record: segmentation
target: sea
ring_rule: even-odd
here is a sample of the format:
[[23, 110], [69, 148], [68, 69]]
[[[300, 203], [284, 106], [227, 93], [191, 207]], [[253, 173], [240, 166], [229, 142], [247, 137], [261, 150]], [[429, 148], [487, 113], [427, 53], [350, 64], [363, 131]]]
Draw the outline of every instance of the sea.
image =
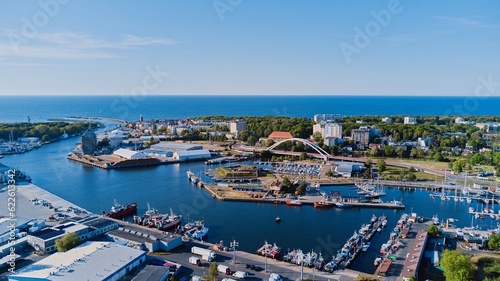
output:
[[461, 116], [474, 115], [478, 116], [491, 115], [497, 115], [500, 104], [500, 96], [456, 96], [452, 97], [386, 96], [265, 96], [261, 95], [247, 96], [143, 96], [122, 95], [124, 96], [0, 96], [0, 122], [28, 122], [28, 116], [31, 122], [40, 122], [52, 119], [73, 116], [93, 116], [115, 118], [131, 121], [138, 120], [141, 113], [145, 120], [154, 119], [173, 119], [204, 116], [280, 116], [313, 118], [314, 114], [333, 113], [348, 116], [373, 115], [381, 116], [388, 115], [410, 115], [419, 116], [438, 115]]
[[[359, 208], [345, 209], [316, 209], [311, 206], [291, 207], [284, 205], [218, 201], [188, 181], [186, 172], [191, 171], [202, 176], [208, 167], [202, 162], [184, 163], [159, 166], [116, 170], [105, 170], [87, 166], [68, 160], [66, 156], [80, 140], [76, 137], [55, 142], [24, 154], [8, 155], [0, 159], [0, 163], [22, 170], [33, 178], [33, 183], [96, 214], [109, 209], [115, 200], [122, 203], [138, 202], [138, 213], [143, 213], [149, 207], [158, 209], [162, 212], [174, 212], [183, 216], [183, 221], [194, 220], [203, 220], [210, 229], [206, 240], [213, 243], [223, 241], [227, 245], [235, 239], [239, 244], [238, 250], [254, 252], [266, 241], [280, 246], [283, 253], [295, 249], [319, 252], [328, 260], [340, 250], [348, 238], [374, 215], [385, 215], [388, 219], [388, 227], [373, 237], [370, 248], [356, 259], [350, 268], [369, 273], [374, 273], [373, 262], [382, 244], [388, 240], [390, 232], [402, 214], [414, 212], [429, 219], [436, 214], [442, 220], [453, 218], [457, 227], [477, 226], [483, 229], [497, 228], [497, 222], [488, 218], [476, 221], [468, 214], [468, 207], [482, 208], [482, 204], [439, 200], [431, 198], [428, 192], [416, 189], [385, 188], [386, 193], [384, 200], [401, 200], [407, 207], [403, 210]], [[352, 116], [375, 115], [496, 115], [500, 106], [500, 98], [436, 97], [406, 97], [286, 96], [152, 96], [140, 97], [114, 96], [34, 97], [0, 97], [0, 122], [26, 122], [29, 115], [31, 123], [74, 116], [87, 116], [116, 118], [130, 121], [137, 120], [141, 114], [147, 119], [163, 119], [218, 115], [229, 116], [284, 116], [312, 118], [316, 113], [333, 113]], [[339, 191], [344, 195], [356, 194], [351, 186], [323, 186], [324, 192]], [[274, 222], [279, 215], [281, 223]], [[456, 110], [470, 111], [460, 113]]]

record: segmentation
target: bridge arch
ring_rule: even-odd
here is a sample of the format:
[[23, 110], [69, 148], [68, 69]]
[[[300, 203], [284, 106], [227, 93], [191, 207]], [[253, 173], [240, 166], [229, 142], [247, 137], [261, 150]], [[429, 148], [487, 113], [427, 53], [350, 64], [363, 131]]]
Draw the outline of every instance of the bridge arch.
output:
[[272, 150], [281, 144], [286, 142], [289, 141], [297, 141], [301, 142], [305, 145], [309, 146], [310, 147], [313, 149], [323, 157], [325, 161], [329, 161], [328, 160], [330, 156], [329, 153], [314, 143], [308, 140], [300, 138], [290, 138], [288, 139], [282, 140], [274, 144], [266, 149], [267, 151], [271, 151]]

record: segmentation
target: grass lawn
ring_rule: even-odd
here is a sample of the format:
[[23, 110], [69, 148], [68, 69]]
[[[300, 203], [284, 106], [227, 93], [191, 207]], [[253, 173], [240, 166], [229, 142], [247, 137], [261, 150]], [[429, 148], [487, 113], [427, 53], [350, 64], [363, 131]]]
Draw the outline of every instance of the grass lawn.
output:
[[[428, 167], [432, 169], [441, 170], [448, 170], [448, 162], [439, 162], [422, 160], [404, 159], [390, 158], [385, 159], [386, 162], [396, 162], [409, 164], [413, 164], [420, 165]], [[373, 162], [376, 163], [376, 160]]]
[[477, 260], [477, 266], [478, 270], [477, 272], [477, 276], [480, 280], [484, 280], [486, 277], [491, 278], [498, 278], [500, 275], [500, 258], [486, 257], [478, 257]]
[[[404, 170], [408, 171], [409, 170], [401, 167], [389, 166], [387, 166], [387, 170], [380, 174], [384, 178], [391, 177], [394, 179], [400, 179], [401, 177], [401, 172]], [[439, 181], [444, 179], [444, 177], [430, 174], [423, 172], [417, 171], [419, 172], [414, 172], [414, 173], [418, 180], [420, 180], [435, 181], [435, 180]]]

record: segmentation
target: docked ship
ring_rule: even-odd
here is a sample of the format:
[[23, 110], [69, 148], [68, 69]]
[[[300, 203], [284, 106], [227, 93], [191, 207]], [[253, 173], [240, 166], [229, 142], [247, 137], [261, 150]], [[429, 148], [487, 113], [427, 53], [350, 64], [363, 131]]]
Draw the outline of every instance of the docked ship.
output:
[[336, 205], [335, 204], [331, 202], [322, 201], [318, 201], [313, 203], [315, 208], [332, 208]]
[[120, 219], [128, 215], [130, 215], [136, 212], [137, 210], [137, 202], [131, 203], [127, 205], [120, 204], [116, 202], [116, 200], [115, 199], [114, 203], [109, 212], [103, 212], [106, 216], [117, 219]]
[[208, 227], [203, 226], [202, 228], [195, 231], [191, 236], [191, 238], [200, 240], [207, 236], [209, 229]]
[[289, 206], [302, 206], [303, 203], [299, 200], [294, 200], [292, 201], [286, 201], [286, 205]]
[[276, 245], [275, 243], [272, 245], [265, 242], [265, 244], [257, 250], [257, 254], [262, 256], [266, 256], [273, 259], [277, 259], [280, 255], [281, 251], [281, 248]]
[[144, 215], [140, 216], [134, 216], [134, 223], [135, 223], [153, 228], [156, 228], [160, 230], [165, 231], [173, 229], [179, 226], [181, 221], [182, 216], [178, 215], [175, 215], [172, 210], [172, 208], [170, 214], [160, 214], [157, 209], [150, 209], [148, 204], [148, 209]]
[[171, 208], [170, 213], [171, 214], [159, 214], [153, 217], [151, 220], [149, 224], [150, 227], [155, 227], [160, 230], [165, 231], [167, 231], [175, 228], [179, 226], [181, 221], [182, 216], [180, 215], [175, 215]]

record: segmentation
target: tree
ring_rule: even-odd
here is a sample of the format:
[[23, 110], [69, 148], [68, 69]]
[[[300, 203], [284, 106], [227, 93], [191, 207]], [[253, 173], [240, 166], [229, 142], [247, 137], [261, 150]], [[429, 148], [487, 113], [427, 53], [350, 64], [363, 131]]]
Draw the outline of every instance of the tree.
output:
[[479, 165], [483, 163], [484, 159], [483, 155], [479, 153], [475, 153], [469, 160], [469, 163], [472, 165]]
[[499, 250], [500, 246], [500, 234], [492, 234], [489, 236], [488, 247], [491, 250], [495, 250], [495, 251]]
[[209, 276], [213, 281], [217, 279], [218, 273], [218, 264], [216, 262], [212, 262], [210, 265], [209, 270]]
[[297, 187], [296, 191], [296, 195], [303, 195], [305, 193], [307, 186], [307, 182], [305, 181], [301, 181], [301, 184]]
[[325, 174], [327, 175], [325, 176], [332, 177], [333, 177], [333, 172], [330, 168]]
[[457, 251], [453, 251], [445, 249], [443, 253], [442, 258], [440, 264], [444, 271], [444, 275], [446, 278], [446, 280], [462, 281], [470, 280], [474, 280], [474, 267], [470, 257], [466, 256], [462, 254]]
[[438, 162], [440, 162], [444, 161], [444, 157], [440, 154], [442, 153], [437, 152], [433, 155], [433, 159]]
[[385, 171], [386, 169], [386, 165], [384, 159], [379, 159], [377, 162], [377, 164], [378, 172], [381, 173]]
[[304, 160], [308, 159], [307, 158], [307, 153], [305, 152], [301, 152], [299, 158], [301, 161]]
[[258, 138], [252, 135], [247, 138], [247, 142], [249, 146], [253, 146], [257, 143], [258, 139]]
[[453, 163], [453, 170], [458, 173], [462, 172], [464, 167], [465, 167], [465, 161], [462, 159], [458, 160]]
[[80, 240], [77, 234], [75, 233], [69, 233], [58, 239], [55, 242], [56, 247], [59, 252], [65, 252], [71, 249], [80, 244]]
[[435, 224], [431, 224], [427, 229], [427, 231], [430, 236], [435, 237], [439, 235], [440, 233], [439, 229], [438, 228]]
[[50, 141], [50, 136], [46, 134], [44, 136], [43, 134], [42, 141]]

